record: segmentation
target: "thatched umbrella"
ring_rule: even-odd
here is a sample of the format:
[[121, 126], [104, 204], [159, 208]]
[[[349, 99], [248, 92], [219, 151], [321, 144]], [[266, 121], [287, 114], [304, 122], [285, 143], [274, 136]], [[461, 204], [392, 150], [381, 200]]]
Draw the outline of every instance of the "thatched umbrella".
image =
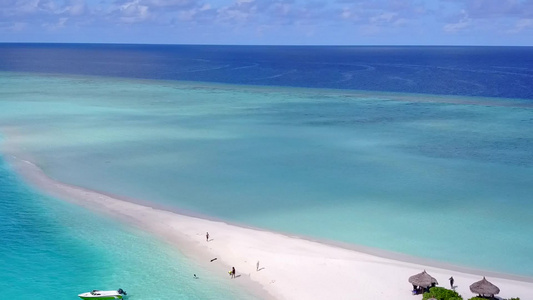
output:
[[500, 289], [496, 286], [488, 281], [487, 281], [485, 277], [483, 277], [483, 279], [470, 285], [470, 288], [471, 292], [481, 295], [489, 295], [491, 296], [499, 293]]
[[424, 271], [418, 274], [409, 277], [408, 281], [415, 286], [419, 286], [425, 288], [426, 288], [435, 284], [438, 284], [437, 280], [431, 276], [424, 270]]

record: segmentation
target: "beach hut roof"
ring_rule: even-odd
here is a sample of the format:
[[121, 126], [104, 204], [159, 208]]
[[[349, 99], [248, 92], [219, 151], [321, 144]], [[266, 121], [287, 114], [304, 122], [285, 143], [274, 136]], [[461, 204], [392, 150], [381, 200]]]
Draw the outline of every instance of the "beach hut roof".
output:
[[432, 285], [433, 284], [438, 284], [437, 280], [434, 277], [430, 276], [424, 269], [424, 271], [418, 274], [411, 276], [408, 280], [411, 284], [422, 287], [427, 287]]
[[483, 278], [483, 279], [470, 285], [470, 288], [471, 292], [482, 295], [494, 295], [499, 293], [500, 289], [496, 286], [490, 282], [484, 277]]

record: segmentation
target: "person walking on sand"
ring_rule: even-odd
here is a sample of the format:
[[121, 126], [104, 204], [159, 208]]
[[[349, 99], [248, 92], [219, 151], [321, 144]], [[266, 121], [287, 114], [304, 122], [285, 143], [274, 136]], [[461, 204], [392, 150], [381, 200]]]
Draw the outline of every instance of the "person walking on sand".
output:
[[453, 276], [449, 278], [451, 288], [454, 289], [454, 280]]
[[236, 268], [232, 267], [231, 276], [231, 278], [235, 278], [235, 269]]
[[206, 240], [208, 243], [209, 239], [209, 234], [210, 233], [206, 232]]

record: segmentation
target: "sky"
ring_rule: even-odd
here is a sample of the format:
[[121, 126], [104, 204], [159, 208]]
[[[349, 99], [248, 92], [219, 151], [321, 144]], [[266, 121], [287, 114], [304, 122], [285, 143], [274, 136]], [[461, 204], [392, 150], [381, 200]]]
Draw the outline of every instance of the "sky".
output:
[[533, 46], [533, 0], [313, 0], [309, 1], [297, 0], [0, 0], [0, 42], [121, 43], [156, 44], [309, 45], [504, 45]]

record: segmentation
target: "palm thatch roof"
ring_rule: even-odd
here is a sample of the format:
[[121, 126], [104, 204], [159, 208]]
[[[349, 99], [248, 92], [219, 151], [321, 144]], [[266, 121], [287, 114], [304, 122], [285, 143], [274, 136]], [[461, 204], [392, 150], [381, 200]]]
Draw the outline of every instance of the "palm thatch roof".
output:
[[424, 271], [418, 274], [411, 276], [408, 280], [411, 284], [422, 287], [428, 287], [432, 285], [433, 284], [438, 284], [437, 280], [434, 277], [430, 276], [424, 269]]
[[500, 289], [496, 286], [488, 281], [484, 276], [483, 279], [470, 285], [470, 288], [471, 292], [482, 295], [494, 295], [499, 293]]

